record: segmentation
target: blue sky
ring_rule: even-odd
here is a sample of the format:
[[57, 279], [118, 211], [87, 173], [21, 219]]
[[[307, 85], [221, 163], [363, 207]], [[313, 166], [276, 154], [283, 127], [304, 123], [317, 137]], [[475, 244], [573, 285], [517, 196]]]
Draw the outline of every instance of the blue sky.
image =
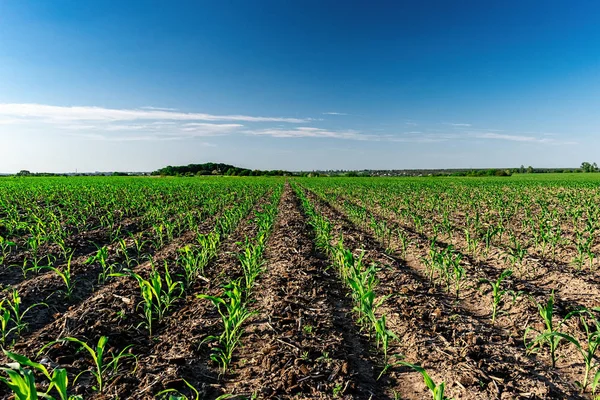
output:
[[511, 167], [523, 164], [544, 167], [575, 167], [585, 160], [597, 161], [600, 96], [600, 4], [596, 2], [520, 1], [499, 2], [475, 1], [372, 2], [306, 1], [299, 2], [269, 1], [170, 2], [128, 1], [28, 1], [8, 0], [0, 2], [0, 172], [13, 172], [23, 169], [39, 171], [153, 170], [163, 166], [214, 161], [261, 169], [310, 170], [314, 169]]

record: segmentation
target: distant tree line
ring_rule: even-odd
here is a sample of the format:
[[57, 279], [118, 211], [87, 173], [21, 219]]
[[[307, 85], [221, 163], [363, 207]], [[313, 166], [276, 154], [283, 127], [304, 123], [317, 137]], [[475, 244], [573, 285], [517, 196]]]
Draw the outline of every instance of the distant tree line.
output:
[[291, 175], [291, 172], [280, 170], [253, 170], [242, 168], [227, 164], [219, 163], [206, 163], [202, 164], [190, 164], [186, 166], [168, 166], [153, 172], [152, 175], [171, 176], [183, 176], [206, 175], [244, 176], [284, 176]]

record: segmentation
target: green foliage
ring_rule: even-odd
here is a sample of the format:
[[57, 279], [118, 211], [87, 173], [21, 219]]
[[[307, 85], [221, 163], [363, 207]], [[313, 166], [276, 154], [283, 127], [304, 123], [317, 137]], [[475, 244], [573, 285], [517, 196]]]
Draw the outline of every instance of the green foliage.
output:
[[223, 332], [218, 336], [208, 336], [205, 341], [213, 340], [218, 342], [217, 346], [213, 347], [213, 351], [210, 358], [219, 365], [222, 373], [226, 372], [231, 362], [234, 350], [237, 346], [243, 333], [243, 323], [253, 314], [247, 308], [244, 299], [244, 293], [242, 283], [238, 280], [230, 283], [224, 286], [224, 293], [220, 296], [212, 296], [203, 294], [197, 295], [198, 298], [210, 300], [218, 310], [223, 324]]
[[264, 175], [269, 176], [277, 176], [290, 175], [290, 172], [278, 170], [267, 171], [251, 170], [221, 163], [205, 163], [203, 164], [190, 164], [186, 166], [168, 166], [160, 169], [152, 173], [153, 175], [174, 176], [210, 175], [224, 175], [233, 176], [237, 175], [242, 176], [260, 176]]
[[503, 296], [507, 293], [508, 289], [503, 289], [502, 283], [513, 274], [512, 270], [504, 270], [498, 277], [495, 281], [483, 278], [478, 282], [481, 284], [486, 283], [491, 287], [492, 293], [492, 302], [491, 321], [493, 325], [496, 319], [498, 308], [502, 300]]
[[63, 282], [65, 286], [64, 294], [66, 299], [71, 299], [73, 292], [75, 284], [71, 272], [71, 261], [74, 253], [71, 253], [68, 258], [65, 266], [61, 269], [57, 267], [51, 266], [43, 266], [39, 269], [48, 269], [54, 272]]
[[[95, 378], [98, 385], [93, 389], [102, 392], [104, 388], [107, 377], [114, 378], [118, 373], [121, 361], [127, 358], [135, 358], [135, 355], [127, 352], [134, 345], [128, 345], [117, 354], [111, 353], [107, 354], [107, 348], [108, 338], [105, 336], [101, 336], [96, 347], [93, 348], [85, 342], [73, 337], [66, 337], [57, 341], [51, 342], [45, 345], [40, 351], [41, 354], [47, 348], [61, 342], [72, 342], [82, 347], [91, 357], [94, 366], [91, 370], [82, 372], [77, 375], [76, 380], [85, 372], [90, 372]], [[110, 362], [106, 357], [110, 355]]]
[[44, 303], [36, 303], [23, 310], [21, 306], [21, 298], [17, 290], [13, 289], [11, 292], [10, 297], [0, 300], [0, 340], [2, 345], [7, 345], [9, 336], [14, 333], [16, 337], [20, 336], [22, 332], [26, 329], [28, 324], [23, 320], [26, 314], [32, 309], [39, 306], [48, 306]]
[[[39, 397], [51, 400], [56, 400], [56, 398], [50, 395], [53, 389], [58, 393], [60, 400], [83, 400], [82, 396], [69, 395], [67, 390], [69, 382], [66, 370], [59, 368], [55, 368], [51, 375], [46, 367], [39, 363], [35, 362], [24, 356], [4, 350], [6, 357], [14, 361], [7, 366], [0, 368], [0, 370], [6, 373], [7, 377], [0, 376], [0, 382], [4, 383], [9, 387], [16, 399], [21, 400], [37, 400]], [[36, 385], [34, 372], [41, 373], [47, 380], [49, 385], [46, 392], [38, 392]]]
[[536, 334], [532, 340], [528, 342], [528, 336], [530, 332], [534, 332], [534, 330], [529, 327], [525, 330], [524, 337], [525, 346], [528, 352], [533, 352], [538, 350], [545, 344], [547, 344], [550, 350], [551, 361], [553, 369], [556, 365], [557, 357], [556, 351], [561, 340], [564, 339], [559, 330], [565, 320], [563, 320], [556, 326], [553, 321], [554, 305], [555, 296], [553, 291], [545, 304], [541, 303], [536, 303], [540, 315], [545, 325], [545, 330]]
[[427, 372], [424, 368], [418, 365], [412, 364], [406, 362], [398, 361], [397, 364], [406, 366], [413, 369], [418, 372], [423, 376], [425, 384], [430, 391], [432, 395], [432, 400], [444, 400], [449, 399], [444, 396], [445, 386], [445, 382], [441, 382], [440, 384], [436, 385]]
[[179, 281], [173, 281], [167, 262], [165, 260], [164, 269], [164, 277], [153, 267], [148, 279], [143, 278], [142, 276], [132, 271], [127, 271], [123, 273], [112, 274], [111, 276], [129, 276], [134, 278], [138, 281], [141, 293], [142, 299], [140, 303], [142, 307], [145, 324], [149, 332], [149, 336], [152, 336], [154, 321], [161, 322], [169, 309], [173, 306], [174, 302], [182, 296], [184, 291], [183, 283]]

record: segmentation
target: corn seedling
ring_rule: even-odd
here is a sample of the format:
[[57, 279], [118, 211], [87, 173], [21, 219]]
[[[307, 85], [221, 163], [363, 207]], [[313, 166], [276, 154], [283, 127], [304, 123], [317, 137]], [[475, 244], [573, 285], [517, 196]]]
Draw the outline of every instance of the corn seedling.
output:
[[0, 237], [0, 263], [1, 265], [11, 252], [11, 249], [16, 246], [16, 242], [10, 241], [5, 238], [1, 236]]
[[538, 333], [528, 344], [527, 340], [529, 332], [533, 331], [533, 329], [529, 327], [525, 330], [524, 337], [524, 343], [528, 352], [534, 352], [545, 344], [549, 345], [552, 367], [556, 367], [557, 356], [556, 351], [559, 344], [563, 337], [556, 334], [561, 325], [563, 324], [564, 320], [559, 323], [557, 328], [553, 323], [554, 297], [554, 290], [545, 305], [541, 303], [536, 303], [540, 314], [546, 327], [544, 331]]
[[[594, 361], [596, 352], [600, 346], [600, 322], [590, 310], [585, 309], [575, 311], [568, 314], [565, 318], [565, 320], [573, 316], [578, 316], [581, 324], [584, 328], [586, 335], [586, 342], [581, 342], [572, 336], [562, 332], [548, 332], [537, 338], [540, 341], [560, 340], [563, 339], [573, 344], [582, 357], [585, 365], [585, 369], [583, 381], [579, 384], [583, 392], [588, 387], [590, 372], [600, 365]], [[588, 322], [588, 318], [592, 319], [595, 324], [591, 327]], [[597, 382], [595, 377], [592, 385], [594, 392]], [[600, 312], [600, 309], [595, 310]], [[597, 376], [600, 372], [599, 369]]]
[[156, 394], [162, 398], [166, 398], [169, 400], [200, 400], [200, 395], [198, 390], [186, 380], [182, 379], [186, 386], [191, 390], [195, 397], [189, 397], [183, 394], [179, 391], [175, 389], [167, 389], [160, 392]]
[[67, 342], [75, 343], [85, 349], [91, 357], [94, 365], [92, 369], [88, 371], [83, 371], [78, 374], [75, 381], [84, 373], [88, 372], [92, 374], [96, 380], [96, 386], [92, 388], [98, 392], [102, 392], [107, 378], [112, 378], [116, 377], [122, 360], [131, 357], [135, 358], [135, 356], [127, 351], [134, 345], [128, 345], [117, 354], [110, 353], [110, 361], [105, 357], [109, 354], [106, 352], [108, 339], [106, 336], [101, 336], [96, 347], [93, 348], [85, 342], [76, 338], [70, 337], [66, 337], [57, 341], [50, 342], [43, 347], [39, 353], [42, 353], [45, 349], [58, 343]]
[[127, 268], [131, 269], [132, 264], [134, 260], [130, 255], [129, 256], [127, 243], [124, 239], [120, 238], [118, 242], [119, 248], [118, 252], [124, 257], [124, 261]]
[[71, 274], [71, 261], [74, 253], [71, 253], [67, 259], [66, 265], [61, 269], [57, 267], [51, 266], [44, 266], [39, 268], [44, 269], [48, 269], [52, 271], [64, 282], [65, 286], [64, 294], [66, 299], [70, 299], [73, 293], [74, 287], [74, 282], [73, 278]]
[[242, 324], [253, 314], [246, 307], [243, 298], [243, 292], [241, 284], [239, 280], [231, 282], [224, 287], [224, 292], [221, 296], [197, 295], [199, 299], [206, 299], [212, 302], [220, 314], [223, 325], [223, 332], [218, 336], [210, 336], [205, 339], [204, 342], [213, 340], [218, 342], [218, 346], [214, 347], [210, 358], [220, 366], [222, 375], [227, 371], [232, 359], [233, 352], [239, 343], [243, 331]]
[[[69, 395], [67, 390], [69, 381], [66, 370], [61, 368], [55, 368], [51, 375], [46, 367], [39, 363], [35, 362], [24, 356], [4, 350], [5, 355], [14, 362], [8, 364], [8, 367], [2, 367], [0, 370], [6, 373], [8, 377], [0, 377], [0, 381], [7, 385], [16, 399], [21, 400], [36, 400], [39, 398], [43, 398], [51, 400], [58, 400], [50, 394], [53, 388], [58, 392], [60, 400], [83, 400], [83, 396]], [[34, 371], [40, 372], [47, 379], [49, 384], [46, 392], [41, 393], [37, 391], [35, 379]], [[25, 368], [26, 367], [32, 368], [33, 370]]]
[[179, 250], [179, 256], [176, 263], [183, 269], [183, 278], [185, 287], [188, 288], [195, 283], [199, 276], [204, 275], [204, 269], [209, 261], [209, 254], [204, 248], [196, 249], [189, 245], [187, 245], [180, 249]]
[[91, 264], [95, 262], [98, 262], [102, 269], [98, 277], [98, 283], [103, 284], [110, 275], [114, 273], [115, 264], [109, 264], [107, 260], [108, 260], [108, 250], [107, 246], [102, 246], [104, 247], [98, 248], [97, 253], [86, 260], [86, 264]]
[[39, 306], [48, 306], [44, 303], [39, 303], [31, 305], [26, 310], [21, 310], [21, 298], [17, 290], [13, 289], [11, 293], [11, 298], [7, 298], [0, 301], [0, 318], [1, 340], [2, 344], [6, 344], [9, 335], [14, 332], [16, 336], [20, 336], [23, 331], [27, 328], [27, 323], [22, 320], [28, 312], [32, 309]]
[[441, 382], [440, 384], [436, 385], [425, 369], [421, 366], [401, 361], [398, 361], [397, 364], [409, 367], [418, 372], [423, 376], [425, 384], [430, 391], [432, 395], [432, 400], [444, 400], [449, 399], [444, 396], [445, 386], [445, 382]]
[[405, 232], [400, 229], [397, 229], [397, 236], [400, 242], [402, 254], [402, 258], [406, 259], [408, 246], [409, 246], [410, 240], [408, 236]]
[[142, 298], [141, 304], [143, 311], [144, 321], [151, 337], [153, 330], [153, 321], [161, 321], [167, 312], [173, 305], [173, 303], [183, 295], [183, 283], [178, 281], [173, 282], [166, 260], [165, 263], [165, 270], [164, 279], [157, 270], [153, 268], [147, 280], [138, 274], [131, 271], [113, 274], [110, 276], [129, 276], [135, 278], [139, 283]]
[[264, 247], [263, 243], [258, 243], [254, 244], [247, 240], [243, 250], [238, 256], [239, 261], [244, 273], [244, 290], [247, 291], [251, 290], [255, 280], [261, 274], [264, 261], [261, 259]]
[[492, 292], [492, 302], [491, 321], [493, 325], [496, 319], [498, 307], [500, 304], [505, 293], [507, 293], [507, 289], [502, 289], [502, 282], [513, 274], [512, 270], [504, 270], [495, 281], [493, 281], [486, 279], [480, 279], [479, 284], [487, 284], [491, 286]]
[[144, 248], [148, 242], [148, 241], [143, 239], [143, 233], [140, 233], [136, 235], [130, 233], [130, 236], [132, 240], [134, 245], [134, 248], [136, 251], [138, 259], [140, 257], [142, 253]]

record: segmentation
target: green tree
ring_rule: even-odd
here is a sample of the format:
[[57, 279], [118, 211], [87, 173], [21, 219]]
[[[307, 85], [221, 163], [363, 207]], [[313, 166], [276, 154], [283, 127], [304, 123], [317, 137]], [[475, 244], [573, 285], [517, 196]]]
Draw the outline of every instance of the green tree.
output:
[[588, 173], [589, 172], [596, 172], [598, 171], [598, 167], [596, 163], [594, 162], [593, 164], [588, 162], [582, 162], [580, 169], [584, 172]]

